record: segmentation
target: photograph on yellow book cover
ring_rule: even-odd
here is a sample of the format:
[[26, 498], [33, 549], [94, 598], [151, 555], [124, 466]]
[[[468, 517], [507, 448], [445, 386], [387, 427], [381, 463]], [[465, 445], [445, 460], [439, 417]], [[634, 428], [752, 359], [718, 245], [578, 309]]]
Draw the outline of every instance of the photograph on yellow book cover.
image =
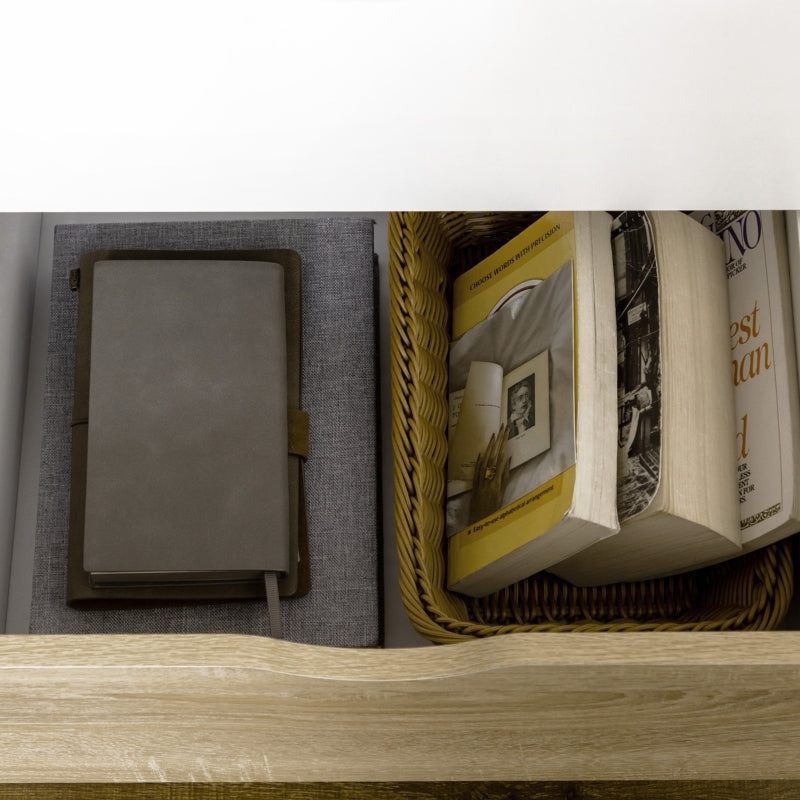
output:
[[[457, 340], [451, 347], [450, 368], [451, 391], [447, 521], [448, 534], [462, 530], [478, 520], [475, 510], [495, 512], [536, 490], [575, 463], [573, 280], [571, 260], [566, 262], [553, 275], [518, 293]], [[485, 453], [493, 436], [504, 457], [503, 463], [485, 466], [481, 478], [489, 468], [508, 473], [498, 476], [504, 486], [493, 509], [476, 497], [476, 465], [479, 455]]]

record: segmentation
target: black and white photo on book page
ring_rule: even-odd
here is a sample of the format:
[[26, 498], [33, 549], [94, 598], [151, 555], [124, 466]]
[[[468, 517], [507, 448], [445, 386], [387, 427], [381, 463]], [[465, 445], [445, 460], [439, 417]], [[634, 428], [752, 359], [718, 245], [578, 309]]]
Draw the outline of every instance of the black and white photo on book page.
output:
[[616, 217], [612, 224], [612, 250], [615, 278], [618, 349], [618, 514], [621, 522], [646, 509], [658, 488], [660, 473], [661, 440], [660, 435], [661, 395], [661, 380], [659, 334], [659, 293], [658, 276], [652, 228], [646, 214], [639, 211], [627, 211]]
[[[548, 278], [515, 294], [452, 344], [450, 355], [450, 398], [447, 523], [448, 536], [467, 527], [474, 516], [471, 506], [480, 500], [481, 477], [475, 467], [499, 471], [503, 488], [489, 513], [501, 509], [529, 493], [575, 463], [574, 378], [574, 342], [572, 261], [566, 263]], [[493, 451], [497, 462], [484, 463], [487, 450]]]
[[[465, 388], [452, 392], [450, 399], [450, 424], [452, 432], [451, 482], [450, 493], [457, 494], [466, 489], [472, 480], [476, 457], [484, 448], [492, 434], [497, 434], [503, 422], [508, 432], [505, 451], [512, 469], [547, 450], [550, 445], [549, 404], [549, 350], [544, 350], [505, 375], [499, 363], [475, 360], [470, 363]], [[463, 412], [463, 426], [458, 427]], [[460, 482], [466, 484], [460, 489]]]

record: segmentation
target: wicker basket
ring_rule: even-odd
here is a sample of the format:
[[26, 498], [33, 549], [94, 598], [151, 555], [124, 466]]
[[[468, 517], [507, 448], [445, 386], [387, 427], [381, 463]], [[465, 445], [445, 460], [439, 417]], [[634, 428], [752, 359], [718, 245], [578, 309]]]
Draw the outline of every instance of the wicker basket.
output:
[[449, 338], [449, 297], [451, 278], [484, 257], [536, 219], [536, 214], [394, 213], [389, 215], [391, 355], [395, 511], [401, 595], [410, 620], [421, 635], [437, 643], [515, 632], [576, 631], [611, 631], [764, 630], [776, 627], [788, 609], [793, 583], [791, 539], [720, 565], [665, 579], [584, 589], [575, 587], [545, 572], [535, 575], [486, 598], [475, 600], [445, 589], [444, 522], [447, 404], [447, 361]]

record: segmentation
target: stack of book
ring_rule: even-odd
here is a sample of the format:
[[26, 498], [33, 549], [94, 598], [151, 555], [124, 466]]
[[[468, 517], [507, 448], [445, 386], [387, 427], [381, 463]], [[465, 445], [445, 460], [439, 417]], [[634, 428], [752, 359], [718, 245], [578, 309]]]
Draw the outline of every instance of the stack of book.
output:
[[579, 213], [551, 212], [454, 281], [447, 508], [448, 588], [472, 596], [483, 596], [544, 569], [582, 587], [661, 577], [716, 563], [774, 542], [800, 530], [797, 483], [800, 461], [798, 380], [789, 262], [800, 264], [783, 212], [752, 211]]
[[[42, 452], [31, 582], [30, 633], [200, 633], [275, 634], [277, 626], [287, 640], [327, 646], [368, 647], [381, 646], [379, 513], [374, 224], [369, 218], [314, 217], [214, 219], [57, 224], [53, 236], [48, 348], [42, 423]], [[347, 463], [347, 492], [342, 493], [342, 463]], [[346, 595], [351, 602], [338, 604], [330, 599]], [[275, 581], [281, 600], [273, 603]]]

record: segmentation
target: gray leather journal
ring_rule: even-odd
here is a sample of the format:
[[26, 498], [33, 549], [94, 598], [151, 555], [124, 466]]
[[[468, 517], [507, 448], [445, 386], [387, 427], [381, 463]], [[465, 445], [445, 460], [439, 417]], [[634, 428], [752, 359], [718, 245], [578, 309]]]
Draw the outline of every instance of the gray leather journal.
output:
[[307, 421], [299, 408], [299, 304], [300, 268], [298, 256], [290, 251], [175, 252], [113, 251], [86, 254], [74, 279], [79, 295], [73, 439], [68, 588], [68, 603], [77, 604], [264, 598], [264, 574], [280, 576], [282, 595], [302, 593], [308, 589], [307, 572], [300, 568], [304, 560], [304, 500], [301, 463], [307, 447]]

